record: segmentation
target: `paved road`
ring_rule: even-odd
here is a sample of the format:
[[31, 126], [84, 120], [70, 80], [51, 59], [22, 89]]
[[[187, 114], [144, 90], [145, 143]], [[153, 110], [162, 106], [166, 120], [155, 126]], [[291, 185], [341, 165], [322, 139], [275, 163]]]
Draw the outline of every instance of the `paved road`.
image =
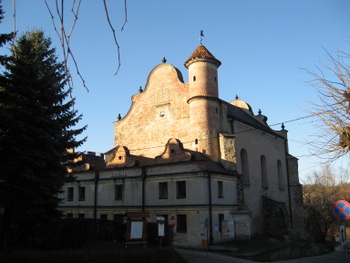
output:
[[[260, 262], [242, 259], [235, 257], [228, 256], [217, 253], [182, 249], [176, 249], [177, 252], [190, 263], [250, 263], [258, 263]], [[346, 263], [346, 255], [344, 251], [336, 251], [329, 254], [318, 256], [296, 259], [280, 261], [273, 261], [273, 263]], [[350, 259], [348, 262], [350, 263]]]

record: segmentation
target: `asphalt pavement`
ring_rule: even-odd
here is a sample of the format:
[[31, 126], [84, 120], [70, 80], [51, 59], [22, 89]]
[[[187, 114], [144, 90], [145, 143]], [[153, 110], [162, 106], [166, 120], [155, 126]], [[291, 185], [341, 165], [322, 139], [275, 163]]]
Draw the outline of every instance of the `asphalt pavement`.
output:
[[[183, 249], [176, 249], [177, 252], [190, 263], [221, 263], [225, 262], [226, 263], [267, 263], [263, 262], [253, 261], [247, 260], [236, 257], [229, 256], [214, 252], [199, 251], [195, 250]], [[287, 260], [277, 261], [273, 261], [273, 263], [350, 263], [349, 258], [347, 259], [345, 251], [339, 250], [328, 254], [317, 256], [302, 258]], [[350, 252], [348, 256], [350, 257]]]

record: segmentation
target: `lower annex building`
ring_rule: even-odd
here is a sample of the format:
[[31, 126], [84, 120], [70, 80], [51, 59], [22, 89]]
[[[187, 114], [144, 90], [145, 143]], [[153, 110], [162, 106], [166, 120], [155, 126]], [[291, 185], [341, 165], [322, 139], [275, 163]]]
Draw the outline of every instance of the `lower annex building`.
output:
[[173, 244], [192, 247], [202, 246], [202, 239], [208, 239], [214, 243], [229, 239], [247, 239], [258, 233], [283, 234], [292, 233], [296, 235], [303, 232], [302, 194], [298, 176], [298, 168], [297, 159], [289, 154], [287, 132], [283, 127], [279, 131], [271, 129], [267, 123], [267, 117], [259, 113], [255, 116], [249, 104], [237, 98], [230, 103], [219, 99], [218, 70], [221, 62], [212, 55], [204, 45], [200, 44], [185, 62], [188, 73], [188, 83], [184, 82], [181, 72], [165, 60], [150, 72], [144, 91], [140, 88], [139, 93], [132, 96], [132, 104], [126, 116], [114, 122], [114, 148], [99, 157], [92, 152], [85, 152], [81, 157], [86, 163], [70, 172], [77, 180], [64, 185], [60, 207], [67, 217], [106, 219], [123, 221], [127, 212], [149, 212], [148, 221], [156, 222], [156, 217], [162, 215], [174, 225], [175, 237]]

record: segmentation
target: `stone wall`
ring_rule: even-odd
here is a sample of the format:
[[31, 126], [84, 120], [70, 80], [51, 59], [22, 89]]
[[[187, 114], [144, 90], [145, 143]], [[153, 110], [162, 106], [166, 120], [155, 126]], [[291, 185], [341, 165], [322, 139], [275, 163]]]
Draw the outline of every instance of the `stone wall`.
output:
[[289, 216], [286, 207], [285, 203], [273, 199], [266, 196], [262, 196], [263, 212], [263, 229], [264, 233], [273, 236], [289, 235], [290, 227]]

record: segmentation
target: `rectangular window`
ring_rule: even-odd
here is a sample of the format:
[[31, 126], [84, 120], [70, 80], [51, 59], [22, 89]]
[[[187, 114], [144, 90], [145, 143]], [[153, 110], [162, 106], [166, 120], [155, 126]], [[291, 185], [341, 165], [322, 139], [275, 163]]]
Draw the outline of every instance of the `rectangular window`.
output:
[[84, 219], [85, 218], [85, 214], [79, 213], [78, 216], [79, 219]]
[[79, 201], [85, 201], [85, 187], [79, 187]]
[[159, 185], [159, 199], [168, 199], [168, 183], [166, 182], [160, 182]]
[[218, 185], [217, 183], [218, 187], [218, 198], [223, 198], [223, 182], [222, 181], [218, 181]]
[[107, 220], [108, 219], [107, 214], [101, 214], [100, 217], [101, 220]]
[[115, 186], [115, 200], [122, 200], [123, 198], [123, 186], [122, 184], [118, 184], [116, 185]]
[[68, 187], [67, 192], [67, 201], [73, 201], [74, 197], [74, 188], [72, 187]]
[[187, 220], [186, 215], [177, 215], [177, 232], [182, 233], [186, 233], [187, 231]]
[[222, 232], [222, 224], [224, 220], [224, 214], [220, 214], [218, 215], [219, 225], [219, 231]]
[[113, 216], [115, 221], [121, 223], [125, 222], [124, 221], [124, 214], [114, 214], [114, 216]]
[[186, 198], [186, 182], [184, 181], [180, 181], [176, 182], [177, 197], [178, 199], [185, 198]]
[[66, 218], [68, 219], [72, 219], [73, 217], [73, 213], [67, 213]]

